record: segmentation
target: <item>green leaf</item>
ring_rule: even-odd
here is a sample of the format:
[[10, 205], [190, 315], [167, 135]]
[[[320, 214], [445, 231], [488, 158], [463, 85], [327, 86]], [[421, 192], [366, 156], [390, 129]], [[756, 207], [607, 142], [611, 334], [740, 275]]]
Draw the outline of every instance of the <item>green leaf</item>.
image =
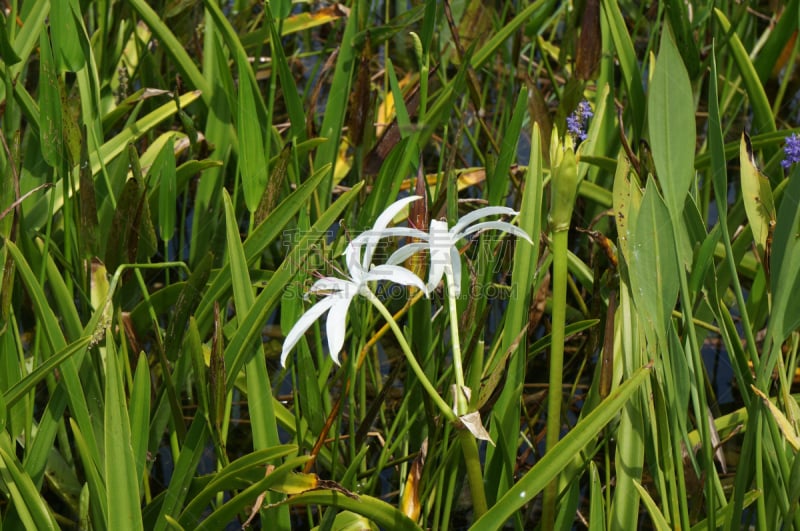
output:
[[571, 463], [577, 454], [583, 450], [618, 413], [622, 407], [648, 378], [653, 368], [650, 364], [637, 370], [632, 377], [617, 388], [588, 415], [582, 420], [509, 489], [472, 527], [471, 531], [485, 531], [494, 530], [501, 526], [535, 496]]
[[666, 339], [666, 332], [671, 313], [676, 301], [679, 287], [679, 270], [669, 213], [652, 180], [648, 184], [642, 200], [641, 208], [636, 218], [636, 222], [628, 236], [631, 254], [629, 268], [634, 302], [642, 318], [662, 340]]
[[55, 530], [59, 528], [45, 501], [34, 484], [18, 463], [7, 434], [3, 432], [0, 436], [3, 440], [0, 444], [0, 475], [8, 496], [16, 509], [21, 520], [28, 529], [47, 530]]
[[795, 166], [779, 208], [772, 249], [771, 276], [771, 289], [773, 298], [772, 311], [769, 326], [775, 341], [780, 344], [795, 330], [800, 326], [800, 277], [800, 237], [800, 169]]
[[151, 379], [147, 356], [142, 352], [139, 356], [133, 381], [133, 385], [130, 395], [130, 422], [132, 454], [134, 463], [134, 471], [137, 475], [137, 485], [142, 485], [147, 464], [147, 448], [150, 424], [150, 411]]
[[665, 27], [662, 32], [661, 45], [655, 67], [648, 100], [648, 121], [652, 154], [659, 181], [663, 190], [666, 204], [673, 219], [679, 219], [684, 207], [685, 198], [694, 176], [694, 162], [696, 135], [692, 89], [688, 75], [675, 44], [669, 27]]
[[239, 141], [239, 167], [245, 204], [251, 213], [255, 212], [266, 187], [268, 175], [267, 160], [262, 125], [259, 119], [256, 104], [257, 87], [253, 86], [251, 67], [244, 57], [237, 57], [237, 66], [239, 73], [239, 86], [237, 112], [237, 133]]
[[182, 288], [174, 307], [172, 315], [167, 328], [165, 343], [165, 351], [168, 359], [173, 362], [178, 358], [186, 327], [190, 317], [197, 307], [205, 292], [207, 283], [210, 276], [215, 256], [209, 252], [200, 262]]
[[394, 531], [417, 531], [421, 528], [397, 508], [379, 499], [370, 496], [362, 495], [352, 498], [340, 492], [329, 490], [312, 490], [289, 498], [288, 503], [301, 506], [306, 505], [325, 505], [352, 512], [363, 516], [372, 521], [383, 529], [390, 529]]
[[60, 80], [57, 71], [47, 31], [43, 31], [40, 36], [39, 95], [41, 156], [51, 167], [60, 169], [63, 159], [63, 136]]
[[658, 505], [645, 488], [637, 481], [634, 484], [642, 500], [647, 508], [655, 528], [660, 531], [669, 531], [673, 528], [659, 509]]
[[714, 13], [722, 29], [726, 33], [727, 43], [733, 58], [741, 74], [743, 83], [753, 110], [753, 130], [759, 133], [768, 133], [776, 131], [776, 127], [770, 104], [748, 52], [741, 41], [736, 31], [732, 31], [730, 21], [720, 9], [715, 8]]
[[621, 76], [627, 90], [630, 111], [629, 115], [632, 119], [630, 125], [633, 129], [632, 141], [637, 142], [641, 137], [645, 114], [645, 96], [642, 82], [643, 78], [634, 47], [618, 2], [613, 0], [602, 0], [601, 4], [604, 17], [610, 31], [610, 36], [617, 54], [622, 75]]
[[301, 235], [299, 239], [270, 279], [268, 283], [255, 300], [250, 311], [238, 318], [239, 327], [227, 346], [225, 352], [225, 364], [228, 369], [227, 389], [231, 389], [239, 372], [252, 353], [247, 347], [253, 344], [261, 335], [261, 331], [275, 305], [296, 273], [297, 264], [302, 264], [306, 256], [313, 247], [314, 243], [321, 238], [347, 207], [357, 196], [362, 187], [363, 181], [344, 194], [324, 212], [307, 233]]
[[0, 14], [0, 57], [7, 66], [11, 66], [20, 62], [20, 58], [16, 53], [9, 39], [7, 30], [6, 29], [7, 20], [4, 14]]
[[530, 235], [534, 243], [528, 246], [526, 242], [517, 242], [514, 252], [514, 267], [512, 273], [511, 285], [514, 295], [509, 302], [503, 332], [501, 352], [507, 352], [514, 345], [518, 345], [516, 352], [509, 358], [505, 384], [491, 415], [490, 434], [497, 446], [487, 448], [485, 479], [487, 485], [496, 485], [497, 489], [488, 489], [487, 495], [489, 504], [512, 485], [517, 451], [516, 441], [519, 430], [520, 403], [519, 398], [526, 371], [527, 341], [520, 341], [518, 337], [529, 319], [532, 283], [539, 254], [539, 235], [542, 231], [543, 177], [540, 128], [535, 122], [532, 127], [530, 152], [531, 156], [526, 176], [526, 183], [519, 216], [519, 227]]
[[112, 334], [108, 332], [106, 344], [105, 413], [104, 417], [105, 451], [104, 477], [106, 498], [109, 509], [107, 526], [111, 529], [128, 529], [132, 530], [143, 529], [138, 479], [140, 475], [135, 462], [132, 444], [130, 422], [123, 383], [122, 368], [118, 359], [119, 355], [115, 347]]
[[752, 148], [749, 137], [743, 132], [740, 144], [740, 155], [742, 198], [750, 227], [759, 255], [764, 256], [768, 237], [775, 222], [775, 208], [769, 180], [760, 172], [756, 165]]
[[50, 24], [54, 50], [58, 50], [60, 66], [64, 69], [75, 72], [83, 68], [85, 61], [84, 53], [81, 44], [81, 35], [73, 12], [71, 0], [62, 0], [51, 3]]
[[[177, 190], [176, 162], [174, 151], [174, 139], [170, 136], [148, 172], [149, 175], [158, 175], [158, 222], [160, 238], [166, 243], [171, 239], [175, 231], [177, 202], [176, 204]], [[149, 178], [152, 184], [156, 179]]]
[[[273, 13], [271, 9], [273, 2], [267, 2], [265, 6], [266, 19], [270, 29], [273, 65], [277, 67], [278, 79], [281, 85], [283, 96], [289, 116], [290, 125], [289, 139], [298, 142], [303, 141], [306, 136], [306, 119], [303, 104], [300, 98], [296, 84], [285, 55], [276, 23], [272, 17]], [[282, 5], [277, 5], [274, 12], [275, 18], [282, 19], [289, 15], [291, 7], [291, 1], [281, 1]]]

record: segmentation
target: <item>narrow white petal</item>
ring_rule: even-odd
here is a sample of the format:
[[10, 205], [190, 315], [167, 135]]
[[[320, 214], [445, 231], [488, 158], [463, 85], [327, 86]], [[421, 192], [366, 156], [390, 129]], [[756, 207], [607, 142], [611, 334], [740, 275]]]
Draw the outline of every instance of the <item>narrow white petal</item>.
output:
[[317, 280], [309, 289], [309, 293], [330, 292], [338, 292], [347, 291], [352, 283], [350, 281], [333, 277], [324, 277]]
[[449, 250], [455, 242], [452, 236], [454, 233], [448, 230], [446, 222], [435, 220], [431, 220], [429, 231], [429, 244], [431, 251], [431, 258], [434, 259], [434, 253], [449, 253]]
[[418, 276], [413, 273], [406, 268], [394, 265], [383, 265], [373, 268], [366, 276], [366, 280], [372, 281], [375, 280], [388, 280], [398, 284], [416, 286], [427, 294], [427, 288], [424, 283], [420, 280]]
[[285, 367], [287, 358], [290, 352], [316, 320], [336, 303], [337, 299], [334, 297], [326, 297], [321, 300], [312, 306], [299, 318], [285, 338], [282, 349], [281, 358], [281, 364]]
[[407, 205], [421, 198], [421, 196], [412, 195], [394, 202], [385, 209], [377, 218], [373, 225], [373, 230], [381, 230], [387, 227], [391, 223], [395, 216], [401, 212]]
[[350, 303], [352, 302], [352, 297], [339, 297], [332, 306], [327, 318], [326, 325], [327, 338], [329, 350], [329, 354], [336, 364], [340, 365], [339, 356], [344, 344], [346, 332], [346, 318]]
[[454, 294], [456, 297], [460, 296], [461, 282], [461, 258], [457, 248], [455, 247], [451, 247], [450, 254], [449, 269], [452, 275], [452, 280], [454, 284]]
[[416, 242], [407, 244], [399, 248], [390, 256], [386, 262], [387, 265], [398, 265], [403, 263], [412, 256], [417, 253], [428, 249], [428, 243], [420, 242]]
[[381, 230], [380, 231], [374, 230], [365, 231], [352, 240], [351, 244], [363, 245], [371, 241], [386, 237], [406, 237], [417, 238], [423, 240], [429, 240], [429, 234], [418, 229], [407, 227], [389, 227]]
[[508, 207], [492, 206], [478, 209], [466, 214], [458, 220], [458, 222], [452, 227], [451, 232], [455, 233], [459, 233], [466, 227], [475, 221], [481, 218], [494, 215], [516, 215], [519, 213]]
[[500, 221], [492, 221], [488, 222], [484, 222], [473, 225], [464, 230], [461, 237], [484, 230], [497, 230], [509, 233], [513, 235], [524, 239], [531, 243], [533, 243], [529, 236], [524, 230], [509, 223]]
[[361, 260], [361, 246], [350, 242], [347, 246], [345, 252], [346, 263], [350, 275], [354, 280], [358, 281], [358, 278], [363, 270]]
[[437, 287], [443, 276], [445, 271], [445, 267], [449, 260], [448, 254], [431, 249], [429, 280], [427, 285], [429, 293]]

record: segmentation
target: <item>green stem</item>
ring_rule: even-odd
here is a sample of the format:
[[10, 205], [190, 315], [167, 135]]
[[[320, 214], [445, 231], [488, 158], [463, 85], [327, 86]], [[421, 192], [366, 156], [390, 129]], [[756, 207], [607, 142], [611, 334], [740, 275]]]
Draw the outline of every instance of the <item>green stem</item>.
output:
[[[561, 424], [563, 365], [565, 330], [568, 263], [567, 259], [568, 241], [568, 230], [558, 229], [553, 231], [552, 240], [553, 251], [552, 312], [552, 324], [548, 404], [546, 432], [546, 454], [558, 443]], [[544, 489], [543, 511], [542, 517], [543, 529], [552, 529], [555, 521], [555, 509], [558, 492], [558, 476]]]
[[409, 365], [423, 387], [448, 421], [453, 422], [457, 422], [457, 417], [453, 411], [441, 397], [425, 374], [422, 368], [417, 361], [408, 344], [404, 335], [389, 311], [375, 295], [370, 290], [364, 290], [363, 294], [375, 307], [384, 318], [394, 333], [397, 339]]
[[452, 274], [446, 274], [450, 320], [453, 366], [455, 374], [456, 384], [456, 412], [457, 416], [461, 416], [467, 413], [467, 404], [466, 397], [464, 393], [465, 383], [459, 334], [458, 329], [458, 314], [455, 294], [455, 283]]
[[476, 440], [472, 433], [466, 429], [458, 429], [457, 432], [465, 462], [468, 482], [469, 482], [475, 520], [481, 517], [488, 509], [483, 480], [483, 474]]
[[[480, 518], [488, 509], [484, 486], [482, 468], [476, 440], [473, 434], [465, 429], [459, 429], [458, 434], [461, 445], [472, 499], [475, 518]], [[456, 382], [456, 413], [460, 417], [468, 412], [468, 406], [466, 396], [464, 392], [465, 383], [458, 325], [458, 315], [455, 292], [455, 282], [452, 274], [447, 271], [446, 276], [450, 321], [453, 365]]]

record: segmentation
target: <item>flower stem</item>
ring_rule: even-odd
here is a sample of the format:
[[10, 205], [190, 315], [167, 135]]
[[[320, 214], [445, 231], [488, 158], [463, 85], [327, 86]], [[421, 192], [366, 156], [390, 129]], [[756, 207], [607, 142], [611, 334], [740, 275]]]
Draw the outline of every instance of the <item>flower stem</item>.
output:
[[417, 361], [408, 344], [404, 335], [389, 311], [378, 298], [370, 290], [365, 290], [363, 294], [375, 307], [388, 323], [395, 335], [397, 339], [409, 365], [425, 390], [448, 421], [453, 422], [457, 422], [457, 417], [453, 411], [441, 397], [425, 374], [422, 368]]
[[[559, 440], [561, 421], [563, 366], [565, 327], [568, 264], [567, 260], [568, 230], [553, 231], [552, 240], [553, 251], [552, 312], [552, 322], [548, 403], [546, 430], [546, 453], [551, 451]], [[544, 493], [542, 523], [544, 529], [552, 528], [555, 520], [555, 508], [558, 491], [558, 476], [545, 487]]]
[[[485, 493], [481, 463], [476, 439], [470, 431], [465, 429], [459, 429], [458, 434], [462, 449], [473, 505], [474, 515], [476, 519], [483, 515], [488, 509]], [[456, 413], [460, 417], [468, 413], [468, 406], [465, 392], [465, 383], [458, 327], [458, 316], [455, 293], [455, 283], [452, 274], [446, 274], [450, 321], [453, 364], [456, 382]]]
[[460, 339], [458, 329], [458, 316], [455, 293], [455, 285], [454, 280], [451, 274], [446, 274], [450, 321], [453, 365], [456, 382], [456, 412], [457, 416], [461, 416], [467, 413], [467, 404], [466, 397], [464, 393], [465, 383], [460, 344]]

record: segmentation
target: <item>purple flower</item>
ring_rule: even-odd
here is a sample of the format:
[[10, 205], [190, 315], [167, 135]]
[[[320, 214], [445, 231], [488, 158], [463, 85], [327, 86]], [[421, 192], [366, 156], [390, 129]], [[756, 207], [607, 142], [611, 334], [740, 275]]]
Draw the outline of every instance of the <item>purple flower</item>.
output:
[[789, 168], [792, 164], [800, 162], [800, 137], [794, 133], [792, 135], [786, 138], [786, 143], [784, 148], [785, 154], [785, 158], [781, 163], [784, 168]]
[[593, 113], [587, 100], [582, 100], [574, 112], [566, 119], [567, 131], [575, 140], [583, 141], [587, 138], [586, 127], [589, 118], [593, 117]]

